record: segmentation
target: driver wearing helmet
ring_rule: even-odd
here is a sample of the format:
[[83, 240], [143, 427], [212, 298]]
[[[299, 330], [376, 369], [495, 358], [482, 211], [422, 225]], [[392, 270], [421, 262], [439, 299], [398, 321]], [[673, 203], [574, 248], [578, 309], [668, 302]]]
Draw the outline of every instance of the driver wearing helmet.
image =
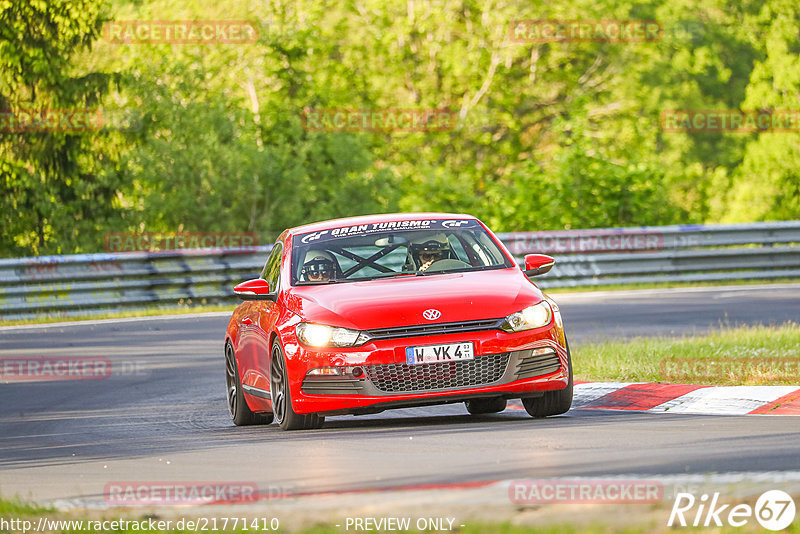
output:
[[328, 252], [311, 250], [306, 253], [304, 262], [301, 271], [301, 280], [312, 282], [327, 282], [334, 278], [338, 270], [336, 261], [332, 255]]
[[415, 269], [419, 271], [425, 271], [435, 262], [450, 257], [450, 245], [446, 237], [442, 232], [434, 235], [428, 235], [412, 242], [409, 246], [409, 253], [413, 261]]

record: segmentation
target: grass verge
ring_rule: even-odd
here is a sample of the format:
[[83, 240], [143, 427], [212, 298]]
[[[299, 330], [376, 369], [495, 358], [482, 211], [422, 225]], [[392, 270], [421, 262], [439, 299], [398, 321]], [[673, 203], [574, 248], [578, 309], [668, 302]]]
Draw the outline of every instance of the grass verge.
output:
[[790, 322], [781, 325], [722, 328], [701, 336], [635, 338], [630, 340], [597, 342], [578, 346], [573, 349], [575, 379], [588, 381], [651, 382], [674, 382], [706, 385], [800, 385], [800, 324]]
[[228, 312], [232, 312], [236, 305], [207, 305], [185, 306], [163, 307], [100, 313], [96, 314], [92, 314], [69, 316], [44, 316], [28, 319], [0, 320], [0, 326], [15, 326], [19, 325], [82, 321], [107, 319], [143, 317], [167, 315], [175, 315], [224, 311]]
[[29, 503], [19, 498], [0, 498], [0, 517], [6, 518], [13, 517], [27, 517], [50, 513], [54, 511], [50, 508], [44, 507]]
[[[562, 516], [553, 522], [541, 517], [539, 521], [531, 521], [530, 514], [542, 511], [548, 506], [517, 510], [512, 515], [516, 518], [487, 522], [471, 522], [445, 530], [453, 534], [527, 534], [533, 532], [544, 534], [631, 534], [648, 533], [665, 534], [676, 531], [665, 525], [669, 513], [668, 502], [650, 507], [649, 514], [632, 516], [619, 515], [628, 508], [610, 505], [600, 514], [595, 510], [590, 521], [583, 520], [579, 517], [565, 521]], [[156, 533], [183, 534], [196, 531], [173, 528], [159, 530], [149, 527], [148, 519], [160, 521], [159, 514], [152, 513], [136, 515], [128, 511], [114, 517], [116, 511], [108, 510], [99, 513], [79, 510], [60, 512], [15, 500], [0, 499], [0, 532], [26, 534], [37, 531], [40, 518], [46, 518], [43, 529], [54, 534], [133, 534]], [[213, 531], [235, 534], [251, 534], [255, 532], [284, 532], [294, 534], [340, 534], [358, 529], [346, 529], [345, 525], [321, 524], [303, 527], [285, 527], [282, 523], [276, 531], [251, 528], [226, 529], [220, 528]], [[751, 518], [744, 527], [732, 527], [727, 525], [710, 529], [722, 534], [746, 534], [765, 531]], [[412, 526], [409, 530], [393, 528], [388, 530], [378, 529], [361, 530], [369, 532], [442, 532], [443, 530], [420, 531]], [[800, 534], [800, 521], [795, 520], [783, 533]], [[212, 512], [202, 514], [208, 525], [212, 524], [208, 518], [220, 515]], [[198, 522], [198, 516], [189, 513], [183, 519]], [[130, 522], [126, 525], [114, 526], [109, 522], [122, 520]], [[689, 531], [708, 531], [708, 527]], [[138, 522], [140, 526], [131, 526], [131, 522]], [[379, 518], [385, 514], [372, 514]], [[173, 526], [179, 519], [172, 519]], [[577, 510], [587, 510], [578, 506]]]
[[618, 290], [653, 289], [687, 288], [692, 287], [711, 287], [764, 285], [785, 284], [789, 283], [800, 284], [800, 280], [796, 278], [779, 278], [781, 279], [728, 280], [693, 282], [658, 282], [627, 284], [617, 284], [585, 286], [542, 288], [546, 293], [550, 294], [584, 292], [613, 291]]

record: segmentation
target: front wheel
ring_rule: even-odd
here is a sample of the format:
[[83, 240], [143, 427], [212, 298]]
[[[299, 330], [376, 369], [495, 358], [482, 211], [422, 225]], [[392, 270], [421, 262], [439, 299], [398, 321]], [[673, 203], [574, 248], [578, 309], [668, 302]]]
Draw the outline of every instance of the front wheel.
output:
[[571, 354], [569, 348], [568, 342], [566, 342], [568, 365], [568, 372], [569, 378], [567, 387], [561, 390], [551, 391], [546, 392], [540, 397], [522, 399], [523, 405], [528, 414], [535, 418], [541, 418], [566, 413], [571, 407], [573, 396], [573, 374]]
[[276, 341], [273, 345], [271, 353], [270, 375], [272, 400], [275, 419], [283, 430], [305, 430], [322, 428], [325, 418], [314, 414], [303, 415], [295, 413], [292, 407], [288, 377], [286, 369], [284, 356], [280, 344]]
[[228, 409], [232, 419], [235, 425], [240, 426], [259, 424], [268, 424], [272, 422], [273, 418], [272, 414], [261, 414], [252, 412], [246, 402], [244, 397], [233, 347], [229, 342], [225, 348], [226, 371], [226, 393]]

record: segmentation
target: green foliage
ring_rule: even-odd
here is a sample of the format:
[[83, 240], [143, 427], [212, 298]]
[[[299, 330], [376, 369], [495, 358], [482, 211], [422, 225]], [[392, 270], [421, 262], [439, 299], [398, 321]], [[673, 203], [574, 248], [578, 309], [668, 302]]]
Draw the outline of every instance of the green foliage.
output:
[[[0, 133], [0, 256], [100, 250], [107, 231], [256, 231], [265, 242], [287, 227], [319, 219], [396, 210], [469, 212], [501, 231], [800, 218], [800, 186], [798, 133], [674, 133], [660, 130], [659, 113], [672, 109], [796, 109], [800, 88], [800, 6], [791, 1], [603, 0], [546, 3], [421, 0], [415, 2], [286, 0], [113, 2], [107, 7], [91, 2], [0, 0], [0, 108], [102, 107], [138, 117], [136, 130], [77, 133]], [[115, 44], [100, 37], [104, 19], [121, 20], [249, 20], [259, 28], [258, 42], [245, 44]], [[510, 20], [545, 19], [655, 19], [664, 30], [660, 41], [639, 43], [517, 43], [508, 38]], [[452, 130], [440, 132], [315, 132], [304, 129], [301, 114], [306, 109], [450, 109], [459, 117]]]
[[5, 518], [9, 518], [31, 516], [40, 515], [53, 512], [53, 508], [31, 503], [17, 496], [12, 498], [6, 498], [0, 497], [0, 517]]
[[[94, 242], [113, 213], [109, 206], [120, 187], [109, 174], [119, 142], [115, 133], [99, 131], [14, 131], [13, 126], [0, 127], [0, 252], [11, 255], [50, 252], [70, 252]], [[114, 76], [75, 68], [70, 62], [77, 50], [88, 47], [97, 36], [102, 22], [102, 5], [97, 2], [63, 0], [33, 1], [3, 0], [0, 5], [0, 109], [16, 114], [20, 111], [61, 113], [65, 110], [96, 109], [114, 82]]]

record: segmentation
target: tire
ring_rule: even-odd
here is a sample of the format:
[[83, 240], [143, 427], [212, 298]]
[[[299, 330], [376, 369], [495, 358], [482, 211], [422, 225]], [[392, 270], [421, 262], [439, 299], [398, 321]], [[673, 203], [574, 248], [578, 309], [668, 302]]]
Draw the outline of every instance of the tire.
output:
[[249, 408], [244, 397], [234, 351], [232, 345], [228, 343], [225, 350], [226, 370], [226, 398], [229, 412], [235, 425], [240, 426], [259, 424], [268, 424], [272, 422], [273, 418], [273, 414], [260, 414], [252, 412]]
[[322, 428], [325, 418], [314, 414], [301, 415], [294, 413], [291, 402], [291, 395], [286, 371], [285, 360], [280, 344], [276, 341], [272, 346], [270, 368], [270, 379], [273, 408], [276, 421], [283, 430], [306, 430]]
[[566, 343], [568, 362], [568, 372], [569, 378], [567, 387], [561, 390], [551, 391], [545, 392], [541, 397], [522, 399], [523, 405], [528, 414], [535, 418], [542, 418], [566, 413], [571, 407], [573, 396], [573, 372], [571, 355], [568, 342]]
[[507, 405], [506, 399], [499, 397], [489, 398], [472, 399], [465, 402], [466, 407], [469, 413], [473, 415], [496, 413], [503, 411]]

